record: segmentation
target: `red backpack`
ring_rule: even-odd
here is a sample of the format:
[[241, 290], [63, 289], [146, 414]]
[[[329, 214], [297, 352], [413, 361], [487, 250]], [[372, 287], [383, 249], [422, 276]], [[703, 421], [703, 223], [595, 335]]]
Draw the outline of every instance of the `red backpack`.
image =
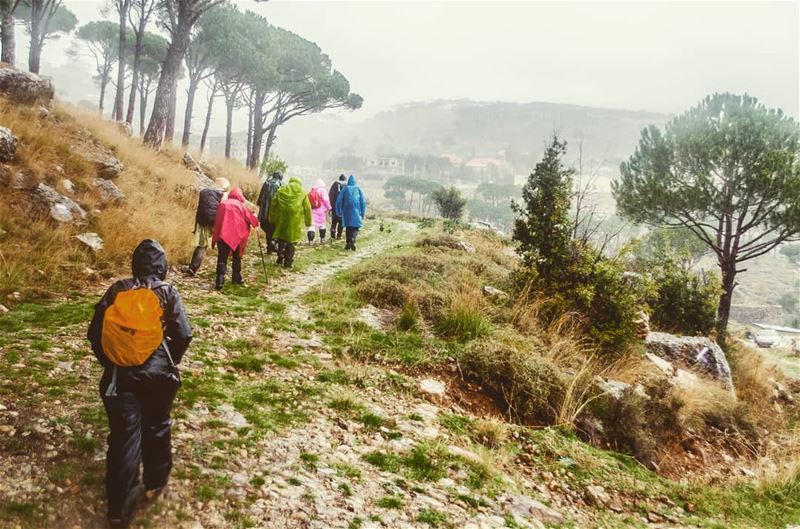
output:
[[314, 188], [308, 194], [308, 196], [312, 209], [316, 209], [322, 206], [323, 204], [322, 198], [318, 189]]

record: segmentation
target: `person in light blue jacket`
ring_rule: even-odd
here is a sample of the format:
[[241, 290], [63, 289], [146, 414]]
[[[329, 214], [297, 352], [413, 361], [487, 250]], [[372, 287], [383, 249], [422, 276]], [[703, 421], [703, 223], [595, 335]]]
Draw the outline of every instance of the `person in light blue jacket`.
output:
[[359, 229], [362, 227], [366, 211], [367, 202], [364, 193], [357, 184], [354, 176], [350, 175], [346, 186], [339, 192], [334, 209], [337, 216], [342, 219], [346, 234], [346, 244], [345, 249], [356, 251], [356, 240]]

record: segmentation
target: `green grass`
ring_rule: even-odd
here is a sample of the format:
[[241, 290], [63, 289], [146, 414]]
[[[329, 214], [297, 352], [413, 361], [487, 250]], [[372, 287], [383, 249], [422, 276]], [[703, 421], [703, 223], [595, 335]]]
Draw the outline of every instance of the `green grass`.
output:
[[441, 413], [438, 419], [442, 426], [451, 432], [458, 435], [466, 435], [472, 427], [473, 419], [465, 416], [449, 413]]
[[386, 509], [398, 509], [404, 506], [405, 502], [403, 498], [399, 496], [395, 495], [389, 495], [381, 498], [377, 500], [376, 505], [381, 508]]
[[311, 468], [315, 468], [319, 462], [319, 457], [317, 454], [302, 452], [299, 457], [307, 467]]
[[431, 508], [424, 509], [418, 514], [417, 519], [418, 522], [426, 524], [432, 527], [439, 527], [448, 524], [448, 518], [446, 514]]

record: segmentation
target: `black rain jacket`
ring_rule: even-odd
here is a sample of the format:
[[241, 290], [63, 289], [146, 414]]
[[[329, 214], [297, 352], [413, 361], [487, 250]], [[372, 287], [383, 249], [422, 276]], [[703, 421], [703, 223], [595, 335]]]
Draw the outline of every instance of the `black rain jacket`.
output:
[[[101, 335], [105, 311], [113, 302], [117, 293], [142, 285], [155, 285], [153, 289], [160, 300], [163, 310], [164, 333], [174, 365], [179, 364], [192, 339], [192, 330], [181, 298], [176, 288], [164, 282], [168, 268], [165, 252], [157, 241], [148, 239], [141, 242], [134, 251], [132, 261], [133, 277], [121, 280], [112, 284], [95, 307], [95, 313], [88, 330], [88, 337], [95, 355], [105, 369], [100, 384], [101, 393], [105, 393], [112, 379], [114, 365], [106, 356], [101, 345]], [[142, 366], [126, 367], [116, 366], [117, 374], [116, 386], [123, 389], [149, 382], [172, 378], [177, 374], [162, 343]]]
[[335, 205], [339, 194], [341, 190], [345, 183], [338, 180], [332, 184], [329, 190], [329, 200], [332, 208], [332, 214], [335, 215]]

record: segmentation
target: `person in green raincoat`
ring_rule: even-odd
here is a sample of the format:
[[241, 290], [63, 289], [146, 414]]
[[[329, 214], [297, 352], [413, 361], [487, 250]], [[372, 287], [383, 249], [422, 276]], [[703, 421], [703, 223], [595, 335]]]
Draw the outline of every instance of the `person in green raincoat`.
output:
[[277, 242], [277, 264], [282, 265], [286, 268], [290, 268], [293, 263], [296, 243], [300, 241], [307, 228], [312, 225], [312, 212], [310, 202], [300, 180], [292, 177], [285, 186], [280, 187], [272, 199], [268, 214], [268, 221], [275, 226], [274, 237]]

